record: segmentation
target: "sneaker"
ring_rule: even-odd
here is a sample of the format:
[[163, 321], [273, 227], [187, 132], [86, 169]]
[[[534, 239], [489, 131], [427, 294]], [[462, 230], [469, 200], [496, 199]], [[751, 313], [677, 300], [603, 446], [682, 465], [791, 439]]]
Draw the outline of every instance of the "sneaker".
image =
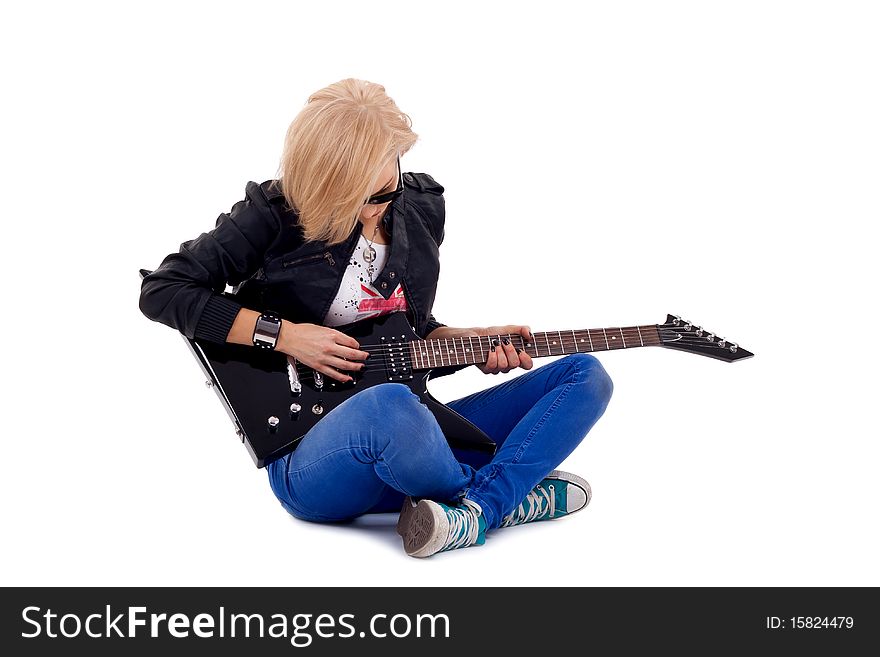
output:
[[566, 472], [554, 470], [536, 485], [521, 504], [502, 520], [501, 527], [508, 527], [535, 521], [552, 519], [572, 514], [586, 507], [591, 500], [591, 487], [585, 479]]
[[397, 525], [397, 532], [400, 536], [404, 536], [409, 525], [411, 515], [414, 511], [420, 498], [414, 498], [407, 496], [404, 501], [399, 517]]
[[403, 538], [404, 548], [408, 555], [415, 557], [427, 557], [439, 552], [474, 545], [481, 545], [485, 542], [486, 522], [480, 506], [473, 501], [463, 497], [460, 505], [451, 506], [423, 498], [415, 503], [407, 496], [401, 514], [401, 519], [398, 524], [398, 531]]

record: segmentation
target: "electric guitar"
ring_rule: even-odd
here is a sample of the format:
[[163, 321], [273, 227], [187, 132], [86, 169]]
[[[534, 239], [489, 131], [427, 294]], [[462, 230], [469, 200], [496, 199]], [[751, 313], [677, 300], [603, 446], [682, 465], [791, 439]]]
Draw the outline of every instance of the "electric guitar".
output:
[[307, 432], [326, 415], [355, 393], [380, 383], [395, 382], [406, 384], [434, 414], [451, 448], [481, 452], [488, 463], [495, 450], [495, 443], [475, 425], [433, 397], [426, 387], [429, 380], [475, 364], [485, 363], [493, 340], [509, 337], [513, 346], [525, 350], [532, 358], [656, 346], [679, 350], [731, 362], [754, 356], [749, 350], [671, 314], [663, 324], [611, 328], [533, 332], [533, 343], [518, 334], [424, 340], [417, 336], [402, 311], [334, 328], [355, 338], [363, 351], [371, 353], [360, 372], [347, 372], [354, 380], [343, 383], [322, 375], [282, 353], [229, 343], [223, 345], [183, 336], [207, 378], [206, 382], [218, 395], [258, 469], [295, 449]]

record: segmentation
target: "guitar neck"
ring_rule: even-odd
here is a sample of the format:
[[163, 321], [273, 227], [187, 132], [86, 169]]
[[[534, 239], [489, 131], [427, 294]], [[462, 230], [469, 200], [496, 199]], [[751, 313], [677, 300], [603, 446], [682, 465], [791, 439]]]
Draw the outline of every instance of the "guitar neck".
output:
[[652, 346], [661, 346], [661, 341], [657, 325], [638, 326], [540, 332], [533, 332], [534, 341], [528, 342], [522, 335], [514, 334], [416, 340], [409, 343], [414, 370], [485, 363], [491, 350], [493, 341], [508, 337], [515, 348], [522, 349], [533, 358]]

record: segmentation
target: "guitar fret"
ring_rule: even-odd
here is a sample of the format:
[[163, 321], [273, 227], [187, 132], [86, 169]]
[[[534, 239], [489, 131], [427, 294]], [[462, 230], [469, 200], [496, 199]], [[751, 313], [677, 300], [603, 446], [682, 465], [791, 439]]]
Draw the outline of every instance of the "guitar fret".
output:
[[573, 339], [573, 343], [575, 352], [578, 352], [577, 339], [576, 335], [574, 330], [571, 330], [572, 335]]
[[606, 345], [606, 349], [610, 350], [610, 346], [608, 342], [607, 334], [605, 328], [602, 329]]
[[641, 332], [638, 326], [636, 326], [636, 328], [638, 332], [640, 343], [641, 346], [644, 347], [644, 343], [642, 337]]
[[470, 352], [472, 359], [472, 363], [476, 363], [476, 361], [473, 350], [472, 337], [468, 336], [469, 343], [470, 347]]
[[590, 344], [590, 349], [591, 351], [595, 351], [591, 337], [590, 331], [591, 330], [587, 329], [587, 334]]
[[547, 333], [545, 331], [544, 335], [546, 344], [547, 344], [547, 349], [548, 351], [547, 356], [552, 355], [552, 351]]
[[619, 329], [623, 343], [623, 347], [626, 348], [626, 343], [622, 328]]

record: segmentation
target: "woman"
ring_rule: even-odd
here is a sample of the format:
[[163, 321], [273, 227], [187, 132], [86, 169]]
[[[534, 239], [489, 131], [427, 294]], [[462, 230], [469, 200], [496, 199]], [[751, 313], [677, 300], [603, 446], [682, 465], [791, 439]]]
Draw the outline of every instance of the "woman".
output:
[[[436, 321], [431, 313], [439, 272], [438, 248], [444, 237], [445, 209], [442, 188], [430, 175], [400, 171], [400, 159], [417, 141], [409, 119], [378, 84], [348, 78], [314, 93], [288, 129], [278, 180], [247, 184], [246, 198], [218, 218], [215, 229], [181, 245], [179, 252], [171, 254], [143, 281], [139, 308], [150, 318], [176, 328], [190, 338], [274, 348], [329, 378], [348, 382], [369, 357], [355, 339], [332, 327], [391, 312], [405, 312], [418, 336], [429, 339], [484, 335], [521, 335], [532, 340], [527, 325], [508, 325], [479, 328], [453, 328]], [[407, 553], [416, 557], [483, 543], [487, 530], [569, 515], [587, 506], [591, 492], [585, 479], [553, 469], [574, 450], [605, 410], [613, 385], [595, 356], [574, 353], [532, 371], [532, 359], [505, 339], [494, 341], [482, 372], [495, 374], [521, 367], [530, 371], [512, 380], [447, 404], [484, 431], [499, 447], [490, 462], [451, 450], [434, 416], [406, 385], [386, 382], [356, 393], [312, 427], [294, 451], [266, 466], [271, 488], [285, 509], [296, 518], [321, 522], [343, 521], [368, 513], [402, 509], [398, 526]], [[236, 286], [236, 301], [219, 294], [228, 283]], [[278, 309], [280, 323], [257, 310]]]

